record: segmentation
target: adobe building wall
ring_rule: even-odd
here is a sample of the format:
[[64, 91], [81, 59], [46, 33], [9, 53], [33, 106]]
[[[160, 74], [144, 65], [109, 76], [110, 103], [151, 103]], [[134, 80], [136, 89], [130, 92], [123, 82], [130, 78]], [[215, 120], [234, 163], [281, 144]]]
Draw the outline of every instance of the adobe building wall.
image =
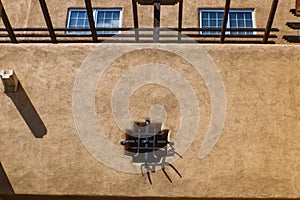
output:
[[[64, 45], [0, 45], [0, 69], [14, 69], [23, 87], [46, 127], [48, 133], [42, 138], [35, 138], [21, 116], [11, 98], [0, 92], [0, 160], [16, 194], [68, 195], [148, 196], [165, 197], [210, 197], [267, 198], [300, 198], [300, 150], [300, 107], [299, 46], [273, 45], [151, 45], [106, 44], [97, 45]], [[134, 73], [137, 68], [150, 63], [158, 63], [174, 70], [182, 76], [193, 91], [199, 106], [199, 124], [191, 144], [183, 154], [183, 158], [172, 163], [181, 174], [181, 179], [170, 167], [166, 169], [173, 182], [171, 184], [160, 169], [151, 174], [153, 185], [149, 184], [147, 178], [139, 173], [126, 173], [107, 166], [97, 159], [97, 155], [109, 155], [111, 160], [118, 164], [119, 157], [108, 151], [93, 152], [84, 144], [82, 135], [78, 134], [74, 119], [74, 85], [82, 67], [90, 66], [92, 70], [85, 71], [88, 78], [96, 72], [93, 67], [101, 65], [101, 59], [105, 63], [111, 56], [118, 55], [125, 48], [138, 48], [115, 58], [101, 74], [95, 93], [95, 109], [98, 122], [109, 141], [119, 150], [124, 150], [119, 142], [125, 139], [124, 132], [120, 130], [112, 114], [112, 97], [115, 86], [130, 72], [137, 78], [128, 80], [133, 86], [139, 79], [141, 73]], [[181, 105], [179, 96], [187, 96], [188, 92], [182, 92], [179, 82], [173, 82], [179, 89], [174, 91], [165, 86], [149, 82], [130, 94], [129, 111], [133, 119], [141, 121], [148, 116], [150, 107], [159, 104], [164, 107], [167, 117], [164, 127], [170, 129], [171, 133], [170, 139], [173, 140], [181, 125], [183, 113], [180, 112]], [[216, 67], [222, 80], [226, 96], [226, 116], [220, 137], [212, 151], [203, 160], [199, 156], [200, 149], [209, 128], [209, 124], [212, 119], [213, 106], [211, 92], [205, 76], [201, 75], [190, 61], [169, 51], [160, 49], [171, 48], [199, 57], [195, 62], [211, 59], [206, 65], [213, 63]], [[176, 77], [166, 74], [159, 74], [171, 81]], [[83, 88], [82, 92], [90, 88], [91, 79]], [[84, 117], [88, 108], [82, 108], [80, 114]], [[92, 119], [88, 118], [83, 121], [87, 126]], [[181, 146], [179, 139], [174, 148]], [[125, 99], [117, 99], [122, 103]], [[184, 106], [190, 105], [188, 100]], [[187, 119], [193, 119], [193, 114]]]
[[[43, 15], [38, 0], [2, 0], [13, 27], [46, 27]], [[199, 9], [203, 8], [224, 9], [225, 1], [213, 0], [208, 1], [204, 0], [184, 0], [183, 21], [183, 27], [199, 27]], [[281, 0], [279, 2], [273, 25], [274, 28], [279, 28], [278, 38], [275, 39], [276, 43], [286, 43], [282, 38], [283, 35], [293, 35], [296, 33], [286, 26], [285, 27], [286, 22], [297, 21], [296, 17], [289, 13], [290, 9], [295, 7], [295, 4], [293, 0]], [[83, 0], [62, 1], [58, 0], [46, 0], [49, 11], [54, 27], [66, 27], [68, 11], [69, 8], [86, 8]], [[268, 17], [271, 7], [272, 1], [263, 1], [257, 0], [253, 1], [231, 0], [231, 9], [254, 9], [255, 23], [257, 28], [265, 28], [267, 23]], [[112, 0], [108, 1], [104, 0], [93, 0], [92, 3], [93, 7], [98, 8], [122, 8], [122, 27], [133, 27], [133, 20], [131, 0]], [[162, 6], [161, 12], [161, 27], [177, 27], [178, 23], [178, 5], [174, 6]], [[140, 6], [139, 4], [138, 9], [140, 27], [153, 27], [153, 6]]]

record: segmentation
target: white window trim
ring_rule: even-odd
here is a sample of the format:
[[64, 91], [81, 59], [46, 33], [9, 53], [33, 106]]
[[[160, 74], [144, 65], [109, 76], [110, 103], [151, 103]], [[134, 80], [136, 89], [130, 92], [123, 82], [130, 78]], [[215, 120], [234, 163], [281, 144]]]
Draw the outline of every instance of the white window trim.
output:
[[[119, 25], [120, 29], [122, 26], [123, 10], [121, 9], [111, 8], [113, 9], [104, 8], [106, 9], [99, 8], [95, 8], [97, 9], [93, 9], [93, 18], [95, 23], [95, 27], [97, 22], [98, 11], [118, 11], [120, 12]], [[70, 22], [71, 12], [74, 11], [88, 11], [85, 9], [80, 9], [82, 8], [77, 9], [75, 8], [71, 8], [73, 9], [69, 9], [68, 13], [67, 24], [67, 28], [71, 27], [70, 26]], [[75, 33], [71, 33], [73, 32], [77, 32], [75, 31], [67, 31], [67, 34], [77, 34]], [[122, 31], [118, 31], [118, 34], [122, 33], [120, 32]]]
[[[229, 11], [240, 12], [249, 12], [251, 13], [253, 28], [256, 28], [256, 24], [254, 12], [256, 10], [250, 9], [232, 9]], [[202, 28], [202, 13], [205, 12], [220, 12], [224, 13], [224, 10], [217, 9], [213, 10], [215, 9], [201, 9], [203, 10], [198, 10], [200, 11], [199, 14], [200, 28]], [[228, 19], [226, 27], [229, 28], [230, 28], [230, 20], [228, 16]], [[230, 34], [229, 30], [228, 32], [227, 30], [226, 33]], [[253, 30], [253, 34], [256, 34], [255, 30], [254, 32]], [[202, 31], [200, 31], [200, 34], [202, 34]]]

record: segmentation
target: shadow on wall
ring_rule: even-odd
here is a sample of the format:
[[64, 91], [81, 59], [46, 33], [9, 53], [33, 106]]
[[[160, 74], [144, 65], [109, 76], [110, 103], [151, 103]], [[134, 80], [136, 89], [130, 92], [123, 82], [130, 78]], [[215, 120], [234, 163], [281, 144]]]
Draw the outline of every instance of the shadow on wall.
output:
[[166, 161], [166, 157], [171, 156], [177, 155], [182, 158], [175, 150], [173, 142], [168, 141], [169, 130], [161, 130], [162, 123], [150, 123], [150, 119], [146, 119], [145, 122], [135, 122], [133, 125], [133, 130], [126, 130], [126, 141], [121, 141], [121, 145], [125, 145], [125, 150], [124, 154], [132, 157], [132, 163], [141, 163], [141, 170], [143, 177], [144, 175], [143, 169], [145, 168], [149, 183], [152, 185], [152, 181], [151, 179], [150, 172], [154, 173], [157, 167], [161, 167], [163, 172], [170, 182], [172, 183], [170, 176], [166, 173], [165, 167], [169, 166], [176, 172], [178, 176], [182, 178], [182, 176], [176, 168], [170, 163]]
[[29, 98], [21, 84], [20, 82], [18, 88], [17, 92], [6, 92], [6, 95], [10, 97], [13, 102], [21, 115], [30, 129], [33, 134], [36, 138], [43, 138], [44, 134], [45, 136], [47, 132], [47, 130], [43, 122], [40, 117]]
[[10, 195], [15, 194], [13, 189], [8, 178], [2, 165], [0, 161], [0, 195]]

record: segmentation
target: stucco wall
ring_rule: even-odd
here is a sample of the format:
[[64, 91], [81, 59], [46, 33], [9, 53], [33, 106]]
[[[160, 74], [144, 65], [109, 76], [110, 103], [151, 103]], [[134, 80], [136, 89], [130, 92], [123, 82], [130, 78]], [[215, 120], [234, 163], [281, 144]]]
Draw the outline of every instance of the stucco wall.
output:
[[[38, 0], [2, 0], [13, 27], [46, 27], [45, 21], [41, 11], [40, 5]], [[223, 9], [225, 5], [225, 1], [213, 0], [208, 1], [202, 0], [184, 0], [183, 27], [199, 27], [199, 8], [212, 8]], [[54, 27], [66, 27], [67, 17], [69, 8], [85, 8], [84, 1], [80, 0], [65, 1], [57, 0], [46, 0]], [[267, 1], [263, 1], [257, 0], [253, 1], [231, 0], [231, 9], [254, 9], [255, 23], [257, 28], [265, 28], [267, 23], [268, 17], [272, 2], [271, 0]], [[273, 25], [274, 28], [279, 28], [278, 39], [274, 39], [278, 43], [287, 43], [282, 38], [283, 35], [294, 35], [296, 33], [285, 26], [286, 22], [297, 21], [296, 17], [292, 16], [289, 12], [290, 9], [295, 7], [293, 0], [280, 0]], [[108, 1], [104, 0], [94, 0], [92, 3], [93, 7], [100, 8], [122, 8], [122, 27], [133, 27], [132, 7], [131, 0], [112, 0]], [[161, 23], [161, 27], [177, 27], [178, 11], [178, 5], [174, 6], [162, 6]], [[153, 6], [138, 6], [139, 18], [140, 27], [153, 27]]]
[[[167, 51], [158, 51], [157, 48], [169, 46], [149, 45], [145, 46], [131, 45], [142, 49], [129, 54], [124, 54], [109, 65], [102, 75], [97, 87], [95, 104], [98, 120], [108, 139], [120, 149], [119, 141], [124, 139], [124, 133], [118, 129], [111, 113], [111, 100], [112, 90], [122, 76], [137, 66], [149, 63], [158, 63], [166, 65], [179, 72], [194, 90], [200, 109], [200, 122], [193, 142], [181, 159], [173, 163], [183, 177], [179, 178], [170, 168], [166, 169], [174, 182], [169, 182], [161, 170], [151, 174], [153, 185], [149, 184], [147, 178], [141, 175], [122, 172], [109, 168], [92, 156], [83, 144], [75, 128], [72, 109], [73, 86], [81, 65], [87, 62], [86, 58], [91, 53], [110, 51], [115, 48], [116, 53], [129, 45], [0, 45], [0, 69], [15, 69], [23, 87], [47, 128], [47, 135], [40, 139], [34, 137], [10, 98], [5, 93], [0, 93], [0, 160], [17, 194], [53, 194], [135, 196], [212, 197], [300, 197], [300, 153], [300, 107], [299, 46], [265, 45], [203, 45], [199, 51], [199, 46], [188, 45], [172, 46], [192, 54], [206, 52], [219, 71], [223, 81], [226, 93], [226, 116], [223, 130], [216, 145], [207, 157], [199, 159], [199, 151], [211, 119], [211, 98], [205, 80], [189, 62]], [[130, 113], [135, 120], [143, 120], [148, 114], [150, 105], [157, 104], [163, 105], [168, 116], [165, 126], [171, 130], [171, 141], [178, 129], [180, 122], [180, 106], [176, 95], [167, 88], [156, 84], [149, 84], [140, 88], [133, 93], [130, 100]], [[102, 155], [110, 152], [101, 152]]]

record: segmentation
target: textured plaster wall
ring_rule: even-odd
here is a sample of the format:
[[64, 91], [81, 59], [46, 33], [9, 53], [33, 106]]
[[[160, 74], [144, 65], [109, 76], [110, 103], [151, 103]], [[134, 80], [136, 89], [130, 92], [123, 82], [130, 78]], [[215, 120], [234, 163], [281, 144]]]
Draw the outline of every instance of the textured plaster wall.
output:
[[[2, 0], [13, 27], [46, 27], [43, 15], [38, 0]], [[225, 1], [213, 0], [184, 0], [183, 27], [199, 27], [199, 9], [204, 8], [216, 8], [223, 9], [225, 5]], [[86, 8], [83, 0], [62, 1], [60, 0], [47, 0], [48, 7], [54, 27], [66, 27], [67, 16], [69, 8]], [[231, 0], [231, 9], [254, 9], [256, 27], [265, 29], [272, 2], [272, 0], [265, 1], [257, 0], [253, 1], [235, 0]], [[286, 43], [281, 39], [284, 34], [296, 35], [296, 33], [285, 26], [285, 23], [289, 21], [297, 21], [297, 18], [293, 16], [289, 13], [289, 9], [294, 8], [294, 2], [290, 0], [281, 0], [279, 3], [273, 26], [273, 27], [281, 29], [279, 33], [275, 33], [278, 35], [277, 43]], [[112, 0], [108, 1], [104, 0], [93, 0], [92, 3], [93, 7], [102, 8], [122, 8], [123, 13], [122, 22], [122, 27], [133, 27], [132, 7], [131, 0]], [[178, 5], [174, 6], [162, 6], [161, 21], [161, 27], [177, 27], [178, 11]], [[153, 6], [138, 6], [139, 20], [140, 27], [153, 27]]]
[[[116, 126], [111, 115], [110, 99], [113, 87], [122, 75], [139, 64], [157, 62], [171, 66], [182, 74], [194, 90], [199, 103], [201, 119], [196, 136], [192, 144], [183, 155], [183, 159], [177, 160], [174, 165], [184, 178], [179, 178], [172, 170], [167, 169], [174, 183], [170, 183], [160, 170], [152, 174], [153, 186], [149, 184], [147, 178], [139, 174], [131, 174], [117, 171], [106, 166], [93, 157], [83, 145], [75, 129], [72, 111], [72, 99], [73, 87], [78, 70], [88, 54], [96, 48], [106, 49], [111, 48], [118, 50], [119, 45], [0, 45], [0, 68], [15, 70], [25, 90], [46, 126], [48, 131], [43, 139], [34, 138], [12, 101], [5, 93], [0, 93], [0, 160], [17, 194], [38, 194], [142, 196], [205, 197], [300, 197], [300, 105], [299, 46], [263, 45], [204, 45], [203, 49], [209, 54], [216, 65], [222, 77], [226, 91], [227, 107], [226, 118], [221, 137], [212, 152], [204, 159], [199, 159], [199, 150], [210, 121], [211, 100], [204, 80], [189, 63], [167, 52], [157, 52], [154, 45], [149, 45], [149, 49], [124, 55], [111, 64], [104, 73], [97, 88], [95, 105], [99, 122], [112, 142], [121, 149], [119, 141], [124, 139], [124, 135]], [[141, 120], [148, 115], [149, 105], [158, 103], [165, 106], [168, 117], [165, 126], [171, 130], [171, 140], [178, 127], [179, 105], [173, 93], [165, 87], [150, 84], [142, 87], [133, 94], [130, 100], [130, 111], [134, 119]], [[193, 45], [181, 45], [177, 47], [193, 52]]]

